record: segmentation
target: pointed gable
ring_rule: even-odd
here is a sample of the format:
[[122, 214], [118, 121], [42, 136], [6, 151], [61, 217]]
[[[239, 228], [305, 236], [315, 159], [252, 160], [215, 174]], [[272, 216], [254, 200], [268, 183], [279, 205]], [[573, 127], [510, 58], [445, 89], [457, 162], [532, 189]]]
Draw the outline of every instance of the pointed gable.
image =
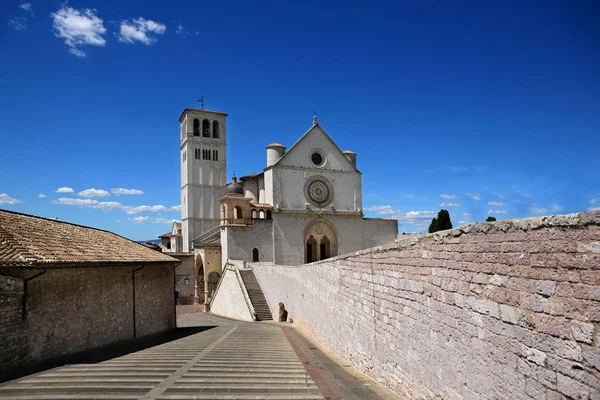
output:
[[[318, 123], [314, 123], [312, 127], [277, 161], [274, 166], [284, 166], [306, 168], [319, 168], [325, 170], [331, 170], [359, 172], [355, 166], [350, 162], [340, 149]], [[322, 160], [322, 165], [316, 165], [315, 160], [318, 161], [319, 156], [312, 157], [315, 152], [320, 153]]]

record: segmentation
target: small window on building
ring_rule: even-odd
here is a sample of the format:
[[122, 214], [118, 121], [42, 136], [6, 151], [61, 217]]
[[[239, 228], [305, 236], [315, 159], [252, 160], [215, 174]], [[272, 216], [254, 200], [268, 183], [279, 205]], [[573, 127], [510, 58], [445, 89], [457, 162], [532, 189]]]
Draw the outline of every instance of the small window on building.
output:
[[213, 150], [213, 161], [218, 161], [218, 152], [217, 150]]
[[202, 136], [205, 137], [210, 137], [210, 124], [209, 120], [205, 119], [202, 122]]
[[217, 120], [213, 121], [213, 138], [219, 138], [219, 124]]
[[252, 252], [252, 258], [253, 262], [259, 262], [259, 252], [257, 248], [254, 248]]
[[199, 136], [200, 134], [200, 123], [198, 119], [196, 118], [194, 118], [193, 123], [193, 135], [195, 136]]
[[187, 161], [186, 160], [186, 153], [184, 150], [183, 155], [183, 162]]

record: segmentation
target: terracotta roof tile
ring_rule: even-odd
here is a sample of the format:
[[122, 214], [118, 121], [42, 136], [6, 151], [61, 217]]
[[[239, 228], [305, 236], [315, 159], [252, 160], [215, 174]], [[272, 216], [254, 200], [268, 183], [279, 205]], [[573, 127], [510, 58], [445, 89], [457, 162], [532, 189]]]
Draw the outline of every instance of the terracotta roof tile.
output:
[[135, 242], [108, 231], [68, 223], [4, 210], [0, 210], [0, 266], [33, 265], [43, 263], [67, 264], [76, 263], [90, 263], [177, 262], [177, 260], [166, 255], [155, 251]]

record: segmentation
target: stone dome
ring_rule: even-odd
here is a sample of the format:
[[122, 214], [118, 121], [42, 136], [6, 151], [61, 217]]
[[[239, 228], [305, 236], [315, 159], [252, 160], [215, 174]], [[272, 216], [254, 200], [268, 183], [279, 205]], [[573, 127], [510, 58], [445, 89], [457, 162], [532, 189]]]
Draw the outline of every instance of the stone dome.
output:
[[237, 194], [244, 195], [244, 191], [242, 185], [241, 185], [237, 182], [237, 178], [234, 176], [232, 180], [232, 182], [227, 185], [225, 190], [225, 194]]

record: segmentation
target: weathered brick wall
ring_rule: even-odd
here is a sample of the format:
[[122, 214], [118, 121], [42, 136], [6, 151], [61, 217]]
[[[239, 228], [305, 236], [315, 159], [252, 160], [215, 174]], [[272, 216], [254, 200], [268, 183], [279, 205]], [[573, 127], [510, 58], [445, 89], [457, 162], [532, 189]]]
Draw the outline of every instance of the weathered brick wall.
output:
[[473, 399], [600, 399], [600, 212], [477, 224], [435, 234], [410, 236], [395, 243], [317, 263], [292, 267], [263, 264], [252, 265], [272, 309], [282, 300], [295, 321], [313, 337], [362, 370], [395, 390], [412, 398]]
[[[46, 273], [28, 283], [26, 320], [22, 320], [22, 297], [23, 279], [0, 276], [0, 305], [2, 322], [0, 330], [0, 341], [3, 345], [0, 351], [0, 370], [17, 367], [67, 354], [90, 349], [133, 337], [133, 294], [132, 267], [108, 267], [104, 268], [75, 268], [47, 269]], [[145, 267], [136, 273], [136, 323], [138, 336], [164, 331], [175, 327], [173, 277], [173, 266], [168, 264]], [[17, 283], [16, 291], [4, 290], [4, 283], [8, 279]], [[12, 344], [4, 348], [4, 343]]]
[[22, 318], [22, 307], [23, 281], [13, 278], [0, 275], [0, 354], [0, 359], [3, 363], [11, 363], [23, 357], [23, 347], [27, 340], [27, 336], [23, 329], [24, 324]]

